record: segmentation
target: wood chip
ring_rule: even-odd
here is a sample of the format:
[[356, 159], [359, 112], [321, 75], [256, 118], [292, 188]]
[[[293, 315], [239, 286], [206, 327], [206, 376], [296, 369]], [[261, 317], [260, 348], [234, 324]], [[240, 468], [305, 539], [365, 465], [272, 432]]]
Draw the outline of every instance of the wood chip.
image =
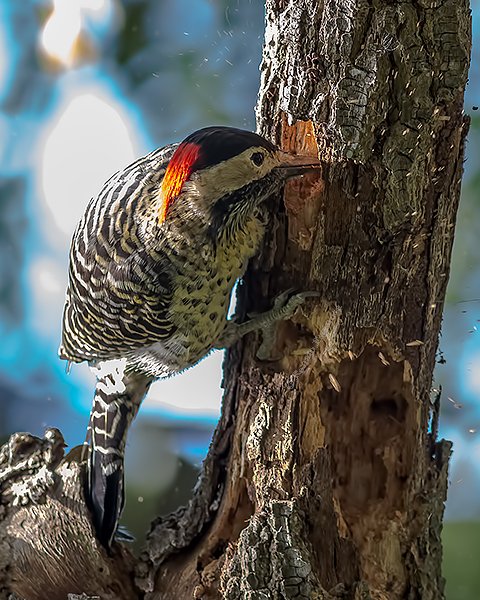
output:
[[390, 364], [390, 363], [386, 358], [382, 352], [378, 352], [378, 356], [380, 360], [384, 366], [389, 366]]
[[424, 345], [424, 342], [420, 340], [417, 339], [407, 343], [406, 344], [407, 347], [414, 347]]
[[334, 375], [330, 373], [329, 373], [328, 377], [330, 382], [332, 386], [338, 393], [341, 391], [341, 387], [338, 381]]

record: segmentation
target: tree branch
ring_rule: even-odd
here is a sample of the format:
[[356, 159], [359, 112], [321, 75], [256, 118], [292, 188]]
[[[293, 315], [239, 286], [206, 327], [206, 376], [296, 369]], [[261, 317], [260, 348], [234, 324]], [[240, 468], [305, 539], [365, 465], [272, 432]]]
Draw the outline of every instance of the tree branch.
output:
[[132, 584], [133, 559], [126, 550], [117, 545], [115, 556], [109, 557], [95, 539], [83, 493], [84, 466], [79, 463], [79, 448], [75, 449], [64, 459], [64, 441], [60, 431], [48, 428], [43, 439], [24, 433], [15, 433], [0, 451], [0, 597], [7, 599], [11, 592], [27, 600], [65, 600], [69, 594], [124, 600], [137, 597]]

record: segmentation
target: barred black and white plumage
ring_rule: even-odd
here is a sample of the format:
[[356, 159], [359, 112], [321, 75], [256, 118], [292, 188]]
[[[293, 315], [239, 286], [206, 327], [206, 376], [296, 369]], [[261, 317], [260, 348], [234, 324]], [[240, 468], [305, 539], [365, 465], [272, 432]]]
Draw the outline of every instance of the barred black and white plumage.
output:
[[143, 242], [141, 229], [145, 219], [149, 219], [155, 208], [153, 198], [159, 194], [164, 173], [176, 146], [168, 146], [137, 161], [123, 171], [116, 173], [106, 184], [98, 196], [91, 200], [74, 234], [71, 247], [69, 280], [64, 315], [61, 357], [74, 362], [122, 357], [137, 347], [148, 344], [154, 334], [167, 338], [171, 327], [165, 323], [164, 315], [171, 295], [168, 278], [168, 260]]
[[210, 127], [194, 133], [183, 142], [154, 151], [113, 176], [88, 206], [74, 234], [71, 246], [69, 280], [64, 311], [61, 357], [71, 362], [88, 361], [98, 376], [90, 422], [90, 452], [88, 494], [98, 537], [108, 547], [116, 529], [123, 505], [123, 457], [127, 431], [150, 384], [154, 379], [173, 375], [196, 363], [212, 349], [224, 346], [258, 325], [237, 325], [226, 320], [231, 291], [259, 246], [265, 227], [265, 200], [280, 188], [287, 176], [298, 173], [298, 166], [316, 161], [290, 157], [256, 134], [227, 127]]

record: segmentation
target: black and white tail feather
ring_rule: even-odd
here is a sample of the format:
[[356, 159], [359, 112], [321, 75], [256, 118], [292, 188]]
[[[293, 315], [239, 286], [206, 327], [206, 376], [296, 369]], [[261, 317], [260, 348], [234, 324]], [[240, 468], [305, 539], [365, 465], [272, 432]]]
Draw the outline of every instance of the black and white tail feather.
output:
[[124, 503], [124, 455], [127, 432], [151, 383], [152, 379], [137, 372], [125, 370], [125, 361], [119, 360], [106, 363], [99, 363], [96, 368], [97, 381], [86, 441], [90, 446], [90, 454], [88, 464], [88, 501], [91, 507], [98, 538], [108, 548], [114, 538]]

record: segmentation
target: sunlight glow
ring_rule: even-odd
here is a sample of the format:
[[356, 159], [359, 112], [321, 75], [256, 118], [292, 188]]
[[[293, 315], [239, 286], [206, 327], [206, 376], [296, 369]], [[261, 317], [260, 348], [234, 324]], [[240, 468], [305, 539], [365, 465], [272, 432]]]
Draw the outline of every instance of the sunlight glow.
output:
[[115, 172], [131, 163], [136, 156], [133, 139], [136, 137], [127, 125], [132, 121], [124, 112], [121, 107], [98, 86], [83, 94], [75, 95], [65, 103], [64, 108], [59, 110], [60, 115], [51, 127], [43, 147], [41, 159], [41, 179], [43, 196], [57, 226], [69, 239], [91, 196], [97, 194], [107, 179]]
[[81, 15], [80, 2], [77, 0], [54, 0], [54, 9], [46, 23], [42, 33], [41, 40], [42, 45], [45, 51], [49, 56], [58, 60], [68, 67], [74, 61], [75, 46], [81, 30]]
[[81, 36], [83, 28], [83, 11], [87, 10], [99, 12], [106, 8], [107, 0], [53, 0], [53, 10], [44, 27], [41, 37], [41, 45], [46, 54], [51, 58], [58, 61], [63, 65], [67, 67], [72, 66], [75, 62], [81, 46]]

